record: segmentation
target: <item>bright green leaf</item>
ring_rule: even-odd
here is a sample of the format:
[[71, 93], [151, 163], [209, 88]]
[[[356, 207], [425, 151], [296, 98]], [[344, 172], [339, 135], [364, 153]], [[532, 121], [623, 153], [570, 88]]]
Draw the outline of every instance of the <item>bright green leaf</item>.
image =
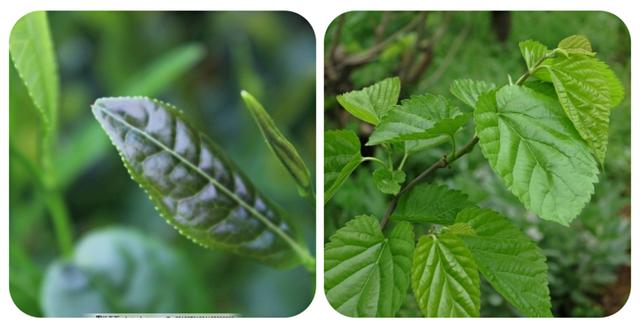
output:
[[401, 105], [395, 107], [385, 116], [369, 138], [367, 145], [374, 145], [391, 142], [398, 142], [414, 140], [430, 139], [445, 135], [454, 135], [469, 119], [471, 114], [466, 114], [459, 111], [457, 107], [451, 105], [445, 97], [427, 94], [425, 95], [413, 96], [409, 99], [403, 100]]
[[413, 264], [411, 272], [411, 281], [413, 291], [419, 306], [423, 314], [428, 317], [474, 317], [479, 316], [480, 302], [480, 281], [477, 266], [473, 260], [470, 252], [461, 240], [454, 235], [445, 233], [439, 236], [433, 234], [422, 236], [419, 240], [414, 253]]
[[560, 41], [557, 47], [568, 54], [581, 54], [585, 55], [594, 56], [595, 54], [592, 50], [591, 44], [587, 37], [582, 35], [572, 35]]
[[557, 100], [545, 96], [527, 88], [513, 85], [480, 96], [475, 113], [476, 129], [482, 153], [505, 185], [526, 207], [542, 218], [567, 225], [577, 216], [590, 199], [594, 189], [593, 185], [597, 180], [598, 165], [589, 152], [588, 148], [564, 113]]
[[83, 316], [95, 313], [159, 313], [206, 312], [205, 301], [202, 284], [192, 271], [189, 264], [165, 244], [145, 234], [123, 228], [111, 228], [93, 232], [82, 239], [78, 244], [71, 259], [55, 261], [48, 267], [41, 290], [41, 303], [45, 316], [64, 317]]
[[543, 65], [544, 69], [535, 75], [541, 79], [553, 83], [560, 102], [565, 112], [600, 163], [603, 163], [606, 154], [608, 139], [609, 118], [611, 109], [621, 101], [624, 95], [623, 87], [612, 71], [605, 63], [587, 55], [573, 54], [568, 57], [560, 56], [546, 60]]
[[487, 209], [469, 208], [458, 213], [455, 225], [466, 224], [472, 229], [466, 232], [459, 230], [455, 232], [469, 249], [481, 273], [494, 288], [499, 293], [525, 316], [530, 317], [547, 317], [552, 316], [547, 277], [548, 273], [545, 256], [535, 243], [531, 240], [506, 218], [499, 214]]
[[59, 90], [59, 85], [56, 61], [46, 12], [36, 11], [28, 14], [19, 19], [14, 26], [10, 34], [9, 48], [12, 60], [32, 99], [42, 117], [45, 126], [48, 130], [55, 125], [58, 108]]
[[406, 179], [406, 174], [401, 170], [391, 171], [385, 167], [380, 167], [374, 171], [373, 175], [373, 179], [376, 186], [380, 191], [386, 194], [390, 194], [395, 195], [400, 191], [401, 185]]
[[525, 60], [527, 67], [530, 71], [549, 53], [549, 49], [544, 45], [536, 41], [532, 40], [527, 40], [519, 43], [519, 47], [522, 55]]
[[454, 96], [467, 105], [474, 109], [478, 98], [481, 94], [486, 92], [496, 87], [494, 83], [482, 81], [467, 79], [463, 79], [461, 80], [456, 80], [452, 83], [450, 87], [450, 91]]
[[339, 312], [347, 316], [360, 317], [393, 317], [406, 297], [409, 279], [414, 242], [413, 228], [410, 224], [402, 222], [397, 224], [386, 238], [383, 234], [377, 220], [369, 216], [359, 216], [350, 221], [330, 238], [330, 242], [325, 245], [325, 287], [326, 295], [331, 305]]
[[362, 161], [362, 157], [360, 151], [360, 142], [357, 135], [353, 131], [345, 130], [325, 131], [324, 152], [324, 187], [325, 195], [324, 200], [325, 204], [330, 200], [339, 188]]
[[468, 199], [466, 195], [459, 191], [450, 189], [444, 185], [422, 184], [416, 186], [408, 192], [402, 195], [395, 210], [390, 219], [419, 223], [450, 224], [454, 221], [458, 212], [463, 209], [473, 205]]
[[241, 96], [246, 105], [259, 128], [267, 144], [283, 165], [294, 179], [298, 186], [299, 193], [303, 196], [313, 196], [313, 190], [309, 170], [294, 146], [280, 131], [264, 108], [252, 95], [245, 91], [241, 91]]
[[259, 260], [274, 266], [290, 266], [301, 261], [308, 261], [308, 255], [294, 238], [295, 234], [293, 228], [264, 197], [257, 192], [252, 185], [209, 138], [192, 127], [180, 111], [168, 104], [142, 97], [99, 98], [92, 107], [92, 111], [118, 151], [132, 178], [145, 190], [164, 218], [182, 234], [203, 246], [219, 248]]
[[377, 125], [386, 112], [390, 110], [392, 106], [397, 103], [400, 91], [400, 79], [396, 77], [385, 79], [361, 90], [357, 90], [338, 95], [337, 99], [343, 108], [359, 119], [372, 124]]

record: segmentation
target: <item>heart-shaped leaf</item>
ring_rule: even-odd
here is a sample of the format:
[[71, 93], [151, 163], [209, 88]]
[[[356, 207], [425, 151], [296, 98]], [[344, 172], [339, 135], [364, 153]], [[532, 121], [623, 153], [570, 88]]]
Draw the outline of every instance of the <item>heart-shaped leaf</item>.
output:
[[357, 90], [342, 94], [337, 96], [337, 100], [343, 107], [347, 111], [357, 118], [374, 125], [378, 124], [385, 113], [389, 111], [393, 105], [397, 103], [400, 91], [400, 79], [396, 77], [385, 79], [361, 90]]

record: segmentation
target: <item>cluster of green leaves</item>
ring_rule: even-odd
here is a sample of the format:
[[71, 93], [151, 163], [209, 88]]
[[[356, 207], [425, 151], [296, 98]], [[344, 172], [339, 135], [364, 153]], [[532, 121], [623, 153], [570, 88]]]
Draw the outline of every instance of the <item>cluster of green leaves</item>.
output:
[[[350, 130], [328, 131], [325, 135], [325, 204], [361, 162], [371, 160], [381, 166], [372, 176], [378, 191], [394, 196], [381, 222], [371, 216], [356, 216], [336, 232], [325, 246], [325, 287], [330, 303], [343, 314], [351, 316], [394, 316], [404, 301], [409, 284], [420, 309], [425, 316], [478, 316], [480, 311], [480, 275], [523, 316], [551, 316], [546, 259], [536, 244], [504, 216], [492, 210], [478, 207], [463, 194], [442, 185], [418, 184], [419, 180], [470, 152], [477, 142], [495, 174], [526, 208], [543, 219], [567, 225], [579, 214], [591, 198], [606, 149], [610, 111], [622, 100], [623, 88], [608, 66], [596, 58], [586, 36], [572, 36], [562, 40], [553, 51], [532, 40], [519, 43], [528, 70], [516, 82], [500, 87], [485, 81], [459, 80], [451, 84], [450, 93], [471, 108], [472, 112], [456, 109], [444, 96], [414, 95], [398, 104], [400, 81], [396, 78], [389, 78], [361, 90], [352, 91], [337, 97], [342, 107], [355, 117], [374, 126], [366, 145], [379, 145], [388, 155], [388, 162], [375, 157], [362, 157], [359, 137]], [[406, 176], [402, 169], [408, 158], [418, 150], [436, 145], [451, 140], [452, 151], [403, 187]], [[475, 120], [475, 137], [462, 148], [456, 149], [456, 134], [472, 116]], [[430, 230], [415, 241], [412, 225], [432, 225]], [[395, 167], [392, 158], [398, 153], [402, 154], [402, 161]], [[389, 218], [395, 223], [387, 235], [384, 230]]]

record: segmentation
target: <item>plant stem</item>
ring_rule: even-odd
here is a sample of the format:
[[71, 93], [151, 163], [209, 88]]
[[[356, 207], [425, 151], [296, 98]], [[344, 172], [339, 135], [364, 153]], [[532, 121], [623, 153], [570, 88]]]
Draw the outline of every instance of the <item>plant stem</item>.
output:
[[361, 161], [363, 162], [366, 161], [372, 161], [377, 162], [383, 166], [386, 167], [387, 165], [381, 160], [375, 157], [363, 157]]
[[542, 63], [548, 58], [552, 57], [553, 53], [549, 54], [546, 54], [539, 59], [534, 65], [531, 69], [529, 69], [521, 76], [519, 78], [516, 82], [516, 85], [520, 86], [532, 75], [537, 71]]
[[445, 155], [404, 186], [400, 191], [391, 201], [384, 214], [380, 224], [382, 229], [385, 227], [391, 215], [395, 209], [400, 196], [410, 190], [421, 180], [441, 168], [447, 167], [461, 157], [471, 152], [480, 139], [476, 135], [475, 137], [471, 140], [459, 150], [450, 156], [448, 157]]

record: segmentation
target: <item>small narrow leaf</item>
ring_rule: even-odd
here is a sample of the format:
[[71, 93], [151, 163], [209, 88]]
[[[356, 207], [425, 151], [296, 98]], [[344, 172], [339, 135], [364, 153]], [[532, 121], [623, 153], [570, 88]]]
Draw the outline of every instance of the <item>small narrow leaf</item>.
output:
[[607, 65], [595, 58], [580, 54], [573, 54], [568, 57], [560, 56], [546, 60], [543, 66], [544, 69], [535, 75], [541, 79], [553, 83], [560, 102], [565, 112], [600, 163], [604, 163], [608, 141], [609, 120], [611, 109], [621, 101], [624, 95], [624, 90], [621, 83]]
[[414, 223], [424, 223], [443, 224], [445, 225], [453, 223], [458, 212], [463, 209], [473, 205], [468, 199], [466, 195], [459, 191], [450, 189], [446, 186], [429, 184], [420, 184], [401, 196], [397, 206], [391, 217], [392, 220], [408, 221]]
[[530, 317], [547, 317], [552, 316], [547, 277], [547, 267], [543, 253], [532, 241], [506, 218], [497, 213], [487, 209], [469, 208], [458, 213], [455, 225], [466, 224], [471, 229], [466, 231], [461, 230], [447, 231], [457, 234], [469, 249], [480, 271], [487, 280], [499, 293], [525, 316]]
[[467, 105], [474, 109], [478, 98], [480, 95], [496, 87], [494, 83], [482, 81], [467, 79], [460, 80], [456, 80], [452, 83], [450, 87], [450, 91], [454, 96]]
[[385, 167], [382, 167], [375, 170], [373, 174], [373, 179], [376, 186], [380, 191], [386, 194], [390, 194], [395, 195], [401, 190], [401, 184], [406, 180], [406, 174], [400, 170], [392, 171]]
[[360, 142], [357, 135], [352, 131], [344, 130], [325, 131], [324, 152], [324, 187], [325, 195], [324, 200], [325, 204], [329, 201], [349, 176], [358, 166], [362, 161], [362, 157], [360, 151]]
[[59, 85], [56, 61], [46, 11], [36, 11], [28, 14], [19, 19], [12, 29], [9, 42], [9, 50], [14, 64], [44, 122], [46, 128], [50, 128], [55, 124], [58, 107], [59, 91]]
[[246, 105], [259, 128], [268, 146], [291, 175], [298, 186], [298, 190], [301, 195], [306, 197], [313, 195], [313, 190], [309, 170], [294, 146], [280, 131], [262, 105], [250, 94], [243, 90], [241, 96]]
[[439, 236], [433, 235], [425, 235], [420, 238], [415, 250], [411, 275], [412, 288], [419, 306], [424, 315], [428, 317], [479, 317], [480, 301], [480, 281], [477, 266], [473, 260], [470, 252], [464, 244], [455, 235], [446, 233]]
[[409, 279], [414, 242], [413, 227], [407, 223], [399, 223], [392, 230], [386, 238], [383, 234], [377, 220], [369, 216], [359, 216], [350, 221], [330, 238], [330, 242], [325, 245], [325, 287], [326, 295], [331, 305], [339, 312], [347, 316], [360, 317], [393, 317], [404, 301], [409, 285]]
[[203, 246], [223, 249], [259, 260], [274, 266], [289, 266], [304, 260], [306, 253], [294, 239], [294, 231], [290, 224], [282, 218], [271, 204], [255, 190], [250, 182], [239, 172], [210, 139], [190, 125], [180, 111], [168, 104], [142, 97], [99, 98], [92, 107], [92, 111], [118, 151], [131, 176], [146, 192], [164, 218], [182, 234]]
[[403, 100], [401, 106], [396, 106], [385, 116], [369, 138], [367, 145], [375, 145], [383, 143], [430, 139], [436, 138], [445, 135], [454, 135], [469, 119], [471, 114], [465, 114], [459, 111], [457, 107], [451, 105], [445, 97], [428, 94], [425, 95], [413, 96], [409, 99]]
[[481, 95], [478, 101], [475, 113], [476, 129], [482, 153], [505, 185], [526, 207], [542, 218], [567, 225], [579, 214], [591, 197], [597, 177], [598, 167], [588, 148], [564, 113], [557, 100], [545, 96], [527, 88], [513, 85]]
[[397, 103], [400, 91], [400, 79], [396, 77], [385, 79], [361, 90], [357, 90], [342, 94], [337, 96], [337, 100], [343, 108], [357, 118], [366, 122], [377, 125], [386, 112], [390, 110], [392, 106]]
[[519, 43], [520, 50], [522, 55], [525, 60], [528, 70], [530, 71], [549, 53], [549, 49], [544, 45], [539, 42], [532, 40], [527, 40]]

